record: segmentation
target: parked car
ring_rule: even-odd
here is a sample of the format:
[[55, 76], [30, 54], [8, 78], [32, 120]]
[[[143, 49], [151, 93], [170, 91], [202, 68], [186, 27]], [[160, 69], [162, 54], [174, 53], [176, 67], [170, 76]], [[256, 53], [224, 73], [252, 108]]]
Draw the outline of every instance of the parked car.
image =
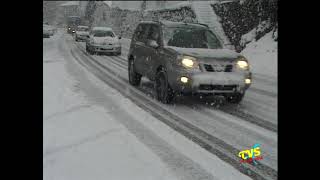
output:
[[89, 27], [87, 26], [78, 26], [75, 32], [75, 41], [87, 41], [89, 38]]
[[251, 74], [248, 60], [240, 54], [228, 49], [224, 49], [222, 44], [214, 33], [205, 25], [201, 24], [165, 21], [146, 21], [138, 24], [131, 41], [128, 57], [128, 71], [129, 81], [130, 85], [139, 86], [142, 76], [146, 76], [150, 80], [155, 82], [156, 99], [164, 103], [170, 103], [174, 98], [178, 94], [190, 95], [194, 94], [217, 95], [223, 95], [230, 103], [240, 103], [251, 83]]
[[51, 28], [49, 28], [51, 27], [45, 24], [43, 24], [43, 38], [48, 38], [53, 35], [53, 32]]
[[89, 33], [89, 38], [87, 42], [86, 43], [86, 49], [90, 54], [97, 53], [111, 53], [117, 55], [121, 55], [121, 44], [119, 40], [121, 37], [116, 36], [112, 29], [108, 27], [93, 27]]
[[46, 32], [46, 34], [50, 35], [48, 36], [52, 36], [57, 32], [57, 28], [53, 26], [48, 24], [48, 23], [44, 24], [43, 25], [43, 30], [47, 31]]

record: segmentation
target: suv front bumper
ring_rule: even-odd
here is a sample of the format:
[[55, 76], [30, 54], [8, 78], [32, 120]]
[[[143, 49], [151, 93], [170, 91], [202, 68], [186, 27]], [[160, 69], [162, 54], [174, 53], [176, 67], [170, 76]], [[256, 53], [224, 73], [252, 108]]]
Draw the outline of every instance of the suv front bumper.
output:
[[[185, 93], [190, 94], [188, 93], [219, 94], [223, 94], [236, 93], [238, 92], [243, 93], [250, 87], [251, 83], [245, 83], [245, 79], [251, 79], [251, 72], [244, 73], [230, 72], [200, 72], [198, 73], [174, 73], [168, 74], [168, 79], [169, 83], [173, 90], [178, 92]], [[181, 81], [181, 77], [188, 77], [188, 82], [184, 83]]]

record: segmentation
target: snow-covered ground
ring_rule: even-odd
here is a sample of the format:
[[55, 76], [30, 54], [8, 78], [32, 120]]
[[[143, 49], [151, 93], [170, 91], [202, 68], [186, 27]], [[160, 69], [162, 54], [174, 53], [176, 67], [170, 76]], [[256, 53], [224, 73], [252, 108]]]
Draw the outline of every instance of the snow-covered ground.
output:
[[[232, 166], [189, 140], [123, 96], [116, 90], [104, 83], [77, 62], [75, 58], [81, 58], [80, 54], [73, 55], [70, 51], [76, 52], [73, 40], [60, 29], [58, 33], [52, 37], [44, 40], [43, 75], [43, 103], [44, 107], [43, 118], [44, 129], [43, 156], [44, 180], [84, 180], [113, 179], [117, 180], [128, 179], [161, 179], [165, 180], [170, 179], [219, 179], [238, 180], [250, 178], [241, 173]], [[212, 130], [212, 122], [225, 128], [225, 136], [232, 137], [232, 128], [240, 127], [238, 131], [247, 131], [247, 135], [255, 142], [259, 137], [264, 143], [264, 151], [274, 154], [274, 147], [267, 147], [268, 142], [276, 145], [276, 134], [267, 131], [236, 118], [221, 113], [215, 113], [214, 119], [210, 119], [200, 116], [201, 112], [196, 113], [182, 106], [171, 109], [171, 112], [182, 113], [189, 117], [188, 121], [195, 123], [199, 126], [205, 125], [208, 132]], [[99, 56], [100, 60], [119, 70], [119, 76], [125, 75], [124, 66], [120, 61], [113, 64], [111, 58], [107, 60]], [[124, 52], [128, 51], [129, 40], [123, 39], [124, 47]], [[218, 133], [220, 129], [217, 128], [212, 134]], [[249, 132], [247, 128], [257, 129]], [[239, 136], [239, 143], [244, 140]], [[227, 120], [219, 122], [219, 118]]]
[[44, 39], [44, 55], [43, 59], [44, 85], [43, 89], [44, 107], [44, 144], [43, 151], [44, 179], [57, 180], [120, 179], [143, 179], [144, 177], [148, 179], [175, 179], [161, 160], [132, 135], [132, 134], [113, 117], [112, 112], [120, 111], [110, 102], [110, 109], [106, 109], [93, 103], [88, 100], [85, 94], [81, 92], [80, 88], [83, 82], [79, 82], [68, 73], [65, 65], [68, 60], [68, 52], [59, 51], [57, 40], [58, 41], [61, 34], [49, 39]]
[[273, 78], [277, 78], [278, 70], [277, 72], [278, 56], [278, 47], [277, 43], [272, 37], [272, 31], [271, 31], [257, 41], [253, 41], [246, 45], [246, 48], [240, 53], [243, 54], [249, 60], [253, 73], [260, 74], [272, 77]]

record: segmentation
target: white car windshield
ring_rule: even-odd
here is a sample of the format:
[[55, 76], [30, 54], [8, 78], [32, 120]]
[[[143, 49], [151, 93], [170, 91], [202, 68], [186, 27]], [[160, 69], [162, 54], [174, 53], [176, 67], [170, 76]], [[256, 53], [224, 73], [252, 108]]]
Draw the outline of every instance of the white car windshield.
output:
[[93, 32], [93, 36], [96, 37], [115, 37], [114, 33], [111, 31], [107, 31], [97, 30]]

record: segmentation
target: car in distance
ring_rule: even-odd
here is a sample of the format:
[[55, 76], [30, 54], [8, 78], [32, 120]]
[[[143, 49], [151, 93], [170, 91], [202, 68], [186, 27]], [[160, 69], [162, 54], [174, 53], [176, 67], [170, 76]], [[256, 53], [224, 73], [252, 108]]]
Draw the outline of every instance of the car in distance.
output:
[[91, 54], [98, 53], [106, 53], [110, 54], [121, 55], [121, 44], [119, 40], [121, 37], [116, 36], [112, 29], [108, 27], [93, 27], [89, 33], [89, 38], [86, 42], [86, 51]]
[[43, 24], [43, 38], [48, 38], [54, 34], [54, 31], [52, 27], [46, 24]]
[[77, 26], [79, 26], [81, 23], [81, 18], [78, 16], [68, 16], [67, 19], [67, 33], [71, 34], [75, 33]]
[[89, 37], [89, 27], [87, 26], [78, 26], [75, 32], [75, 41], [86, 41]]
[[251, 83], [251, 74], [248, 61], [244, 56], [231, 50], [223, 48], [222, 44], [214, 33], [209, 29], [207, 25], [191, 23], [163, 21], [145, 21], [139, 23], [132, 38], [128, 55], [128, 71], [129, 81], [130, 85], [139, 86], [142, 76], [146, 76], [150, 80], [155, 82], [156, 99], [164, 103], [170, 103], [174, 98], [178, 94], [190, 95], [194, 94], [215, 95], [223, 95], [229, 103], [240, 103]]

